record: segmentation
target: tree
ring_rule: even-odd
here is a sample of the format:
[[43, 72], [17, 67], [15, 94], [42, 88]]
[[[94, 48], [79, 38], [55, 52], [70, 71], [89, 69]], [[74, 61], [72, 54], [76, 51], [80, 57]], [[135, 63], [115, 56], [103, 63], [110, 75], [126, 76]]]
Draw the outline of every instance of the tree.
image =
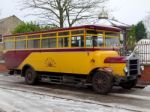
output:
[[135, 46], [136, 42], [142, 39], [147, 38], [147, 34], [146, 29], [143, 23], [143, 21], [138, 22], [136, 25], [132, 25], [131, 29], [130, 30], [127, 34], [127, 44], [129, 49], [133, 49]]
[[23, 0], [23, 9], [31, 9], [36, 11], [39, 13], [35, 13], [31, 15], [37, 15], [44, 18], [48, 19], [51, 23], [57, 25], [57, 26], [62, 28], [66, 25], [70, 27], [74, 25], [76, 23], [82, 20], [87, 20], [85, 19], [91, 18], [99, 13], [100, 13], [100, 9], [103, 4], [104, 3], [109, 0]]
[[46, 25], [47, 26], [42, 26], [38, 24], [32, 22], [26, 23], [24, 22], [22, 23], [15, 28], [12, 32], [13, 34], [20, 33], [32, 32], [46, 30], [52, 29], [56, 28], [56, 26]]
[[137, 41], [138, 41], [144, 38], [147, 38], [147, 35], [145, 26], [143, 22], [144, 21], [141, 21], [136, 25], [135, 30], [135, 36]]
[[136, 27], [137, 26], [133, 25], [132, 26], [130, 30], [127, 34], [127, 38], [128, 36], [127, 41], [128, 49], [133, 49], [135, 47], [136, 39], [136, 29], [135, 31]]
[[144, 24], [147, 30], [147, 38], [149, 38], [150, 40], [150, 12], [146, 18], [145, 16], [144, 23]]
[[36, 31], [40, 31], [40, 26], [32, 22], [28, 23], [22, 22], [24, 23], [22, 23], [15, 28], [14, 31], [11, 32], [14, 34], [19, 33], [32, 32]]

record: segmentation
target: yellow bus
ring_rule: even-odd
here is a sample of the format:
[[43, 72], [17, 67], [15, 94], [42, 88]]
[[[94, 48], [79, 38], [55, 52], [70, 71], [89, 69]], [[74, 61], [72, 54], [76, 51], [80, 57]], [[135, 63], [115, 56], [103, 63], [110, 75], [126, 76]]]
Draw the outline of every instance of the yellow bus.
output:
[[47, 78], [51, 83], [66, 84], [87, 85], [91, 85], [95, 91], [101, 94], [105, 94], [109, 93], [114, 85], [118, 85], [126, 89], [131, 89], [136, 85], [138, 77], [140, 76], [140, 70], [139, 59], [133, 54], [127, 57], [120, 56], [119, 52], [120, 42], [120, 29], [118, 28], [105, 26], [87, 25], [82, 26], [68, 28], [65, 28], [39, 32], [27, 33], [12, 35], [6, 35], [2, 38], [4, 38], [4, 44], [5, 48], [4, 53], [5, 62], [7, 67], [10, 71], [11, 74], [17, 73], [24, 77], [27, 84], [36, 84], [40, 79]]

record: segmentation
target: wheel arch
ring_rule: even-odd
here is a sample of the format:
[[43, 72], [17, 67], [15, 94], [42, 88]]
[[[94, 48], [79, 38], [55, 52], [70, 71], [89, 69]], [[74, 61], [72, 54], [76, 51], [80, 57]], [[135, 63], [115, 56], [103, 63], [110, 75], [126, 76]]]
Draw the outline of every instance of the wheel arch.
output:
[[23, 76], [25, 76], [25, 71], [30, 68], [34, 70], [34, 68], [29, 64], [25, 64], [27, 65], [24, 65], [21, 71], [21, 76], [25, 77]]
[[[92, 69], [89, 74], [88, 80], [91, 81], [94, 74], [97, 70], [101, 71], [102, 72], [109, 73], [107, 74], [112, 74], [112, 73], [108, 71], [108, 70], [103, 67], [99, 67]], [[110, 67], [109, 69], [111, 69]]]
[[92, 78], [95, 72], [101, 68], [99, 67], [92, 69], [89, 74], [88, 81], [92, 81]]

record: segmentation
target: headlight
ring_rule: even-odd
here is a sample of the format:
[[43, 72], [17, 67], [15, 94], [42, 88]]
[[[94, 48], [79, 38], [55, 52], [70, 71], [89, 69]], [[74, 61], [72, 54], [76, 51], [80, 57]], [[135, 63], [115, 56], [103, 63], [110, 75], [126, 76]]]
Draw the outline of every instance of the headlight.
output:
[[144, 66], [140, 66], [142, 72], [143, 70], [144, 72]]
[[124, 70], [125, 73], [129, 72], [128, 71], [127, 67], [125, 67]]

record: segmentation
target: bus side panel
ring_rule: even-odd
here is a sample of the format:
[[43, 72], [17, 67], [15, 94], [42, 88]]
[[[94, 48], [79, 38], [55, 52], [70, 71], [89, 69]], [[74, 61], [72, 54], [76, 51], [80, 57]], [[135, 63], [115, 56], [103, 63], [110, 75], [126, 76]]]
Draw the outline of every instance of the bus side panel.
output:
[[23, 62], [18, 68], [18, 69], [22, 69], [23, 66], [27, 64], [31, 65], [36, 71], [53, 72], [70, 73], [84, 74], [88, 74], [90, 69], [91, 69], [90, 60], [90, 56], [86, 55], [88, 54], [84, 52], [52, 52], [40, 52], [42, 53], [36, 52], [38, 53], [34, 52], [36, 53], [31, 53]]
[[116, 70], [116, 74], [120, 74], [123, 75], [123, 70], [122, 68], [126, 65], [124, 64], [120, 64], [121, 69], [118, 69], [118, 64], [108, 65], [110, 64], [105, 64], [104, 61], [105, 58], [110, 56], [111, 53], [111, 56], [118, 56], [118, 54], [116, 52], [112, 51], [96, 51], [94, 52], [34, 52], [29, 55], [21, 64], [18, 68], [18, 69], [22, 69], [24, 65], [28, 64], [32, 66], [36, 71], [53, 72], [69, 73], [80, 74], [89, 74], [91, 70], [95, 69], [93, 68], [104, 67], [108, 67], [112, 66], [112, 70], [113, 68], [115, 72]]
[[30, 53], [33, 53], [30, 51], [9, 51], [4, 54], [5, 63], [8, 69], [16, 69], [27, 57]]

